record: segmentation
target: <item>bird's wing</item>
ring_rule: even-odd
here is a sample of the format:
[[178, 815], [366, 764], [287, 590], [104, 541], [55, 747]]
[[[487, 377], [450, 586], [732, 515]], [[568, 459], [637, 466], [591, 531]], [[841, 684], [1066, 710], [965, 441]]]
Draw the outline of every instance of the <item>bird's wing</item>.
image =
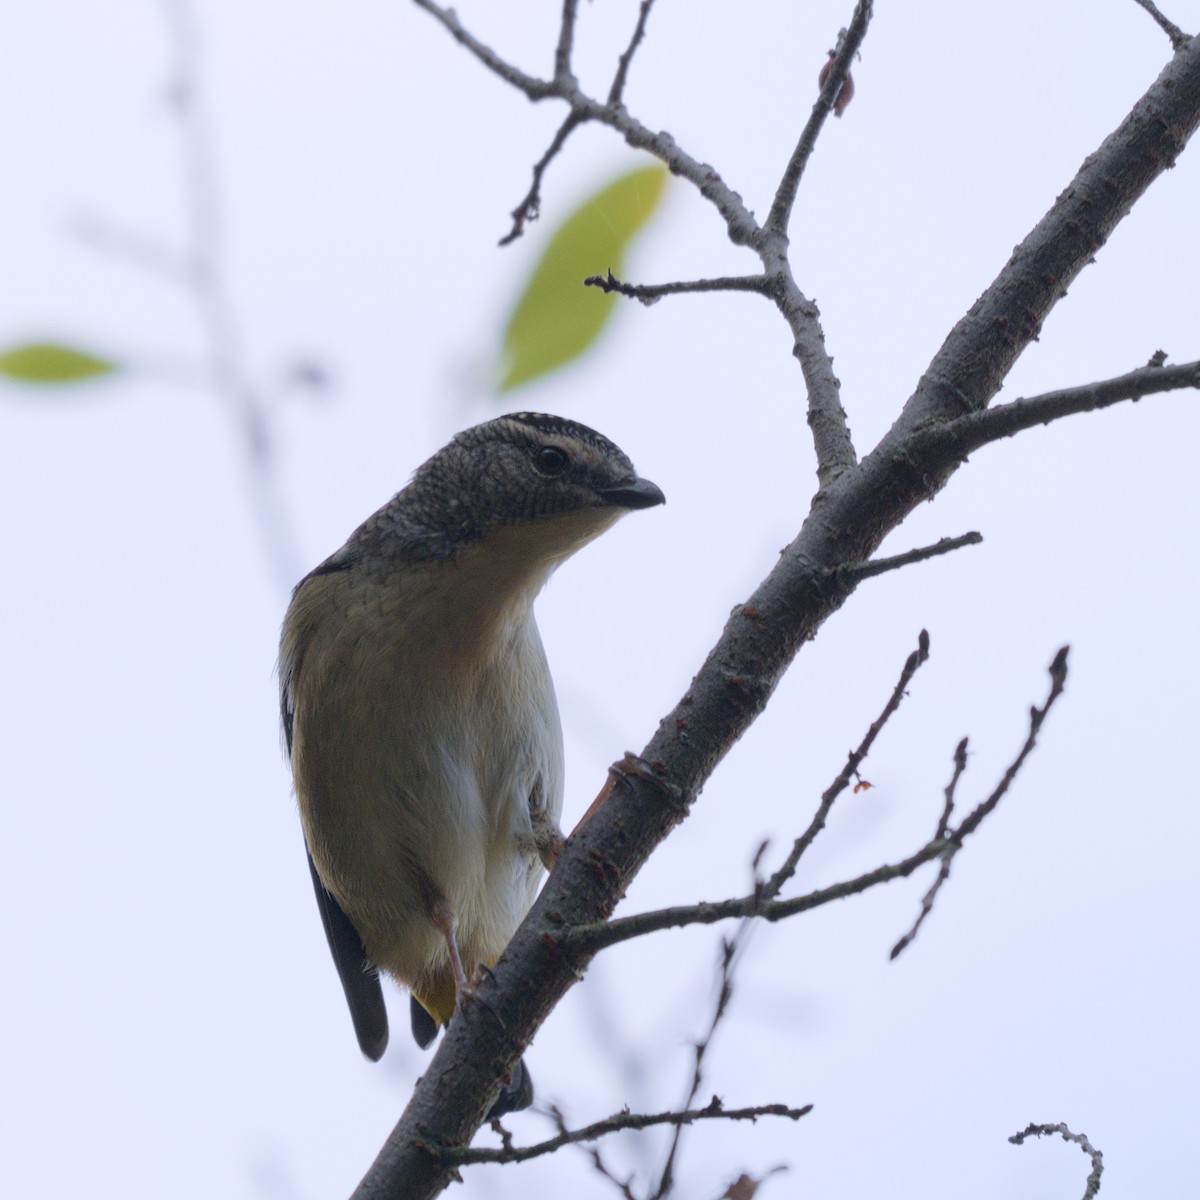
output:
[[324, 928], [350, 1011], [356, 1035], [362, 1052], [372, 1061], [378, 1061], [386, 1048], [388, 1040], [388, 1019], [379, 978], [376, 969], [369, 959], [357, 929], [320, 879], [310, 853], [308, 862]]

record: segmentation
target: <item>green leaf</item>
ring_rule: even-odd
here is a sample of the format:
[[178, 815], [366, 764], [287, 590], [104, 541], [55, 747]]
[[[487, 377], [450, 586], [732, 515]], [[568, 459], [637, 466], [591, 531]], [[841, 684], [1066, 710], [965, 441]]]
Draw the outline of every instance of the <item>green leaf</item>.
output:
[[552, 236], [513, 311], [504, 334], [502, 363], [498, 391], [506, 392], [576, 358], [594, 342], [608, 320], [616, 297], [582, 285], [586, 275], [622, 274], [623, 257], [632, 238], [659, 205], [666, 179], [666, 168], [657, 165], [628, 172], [595, 193], [566, 218]]
[[48, 342], [30, 342], [14, 346], [0, 353], [0, 375], [19, 382], [42, 384], [61, 384], [74, 383], [108, 374], [118, 369], [118, 364], [70, 346]]

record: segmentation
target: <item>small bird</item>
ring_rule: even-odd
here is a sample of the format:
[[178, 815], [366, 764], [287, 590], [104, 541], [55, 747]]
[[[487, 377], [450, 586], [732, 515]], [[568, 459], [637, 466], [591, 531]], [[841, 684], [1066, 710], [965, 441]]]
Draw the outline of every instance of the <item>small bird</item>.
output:
[[[562, 732], [554, 689], [531, 606], [553, 569], [629, 511], [662, 504], [665, 497], [610, 440], [581, 424], [554, 416], [517, 412], [465, 430], [417, 470], [411, 482], [296, 586], [284, 620], [279, 660], [282, 720], [318, 904], [361, 1049], [374, 1062], [386, 1049], [389, 1027], [378, 973], [388, 973], [410, 990], [412, 1034], [424, 1048], [450, 1020], [476, 966], [493, 965], [531, 906], [543, 868], [552, 868], [564, 841], [559, 825], [564, 783]], [[522, 1060], [488, 1116], [529, 1107], [534, 1090]]]

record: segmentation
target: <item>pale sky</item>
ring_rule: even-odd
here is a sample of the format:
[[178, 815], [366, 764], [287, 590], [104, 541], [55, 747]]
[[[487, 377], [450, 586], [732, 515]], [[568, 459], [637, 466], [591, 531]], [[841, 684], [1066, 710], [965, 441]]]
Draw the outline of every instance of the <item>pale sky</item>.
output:
[[[66, 339], [130, 363], [124, 375], [67, 393], [0, 387], [0, 531], [9, 568], [0, 606], [0, 739], [5, 866], [0, 883], [8, 966], [0, 1011], [0, 1195], [317, 1200], [348, 1195], [387, 1135], [428, 1058], [407, 1041], [407, 998], [391, 986], [392, 1046], [378, 1067], [359, 1056], [316, 910], [278, 734], [273, 660], [289, 583], [325, 557], [457, 429], [515, 407], [559, 412], [603, 430], [667, 493], [667, 508], [635, 514], [560, 570], [537, 607], [567, 729], [567, 826], [584, 811], [614, 758], [642, 747], [805, 514], [815, 479], [800, 373], [779, 314], [752, 296], [686, 297], [624, 307], [592, 357], [502, 401], [487, 390], [504, 316], [553, 223], [600, 182], [643, 161], [603, 129], [579, 133], [547, 178], [542, 221], [514, 248], [495, 247], [562, 112], [507, 90], [410, 3], [195, 3], [201, 86], [216, 158], [223, 283], [250, 379], [268, 400], [287, 550], [257, 516], [237, 420], [208, 382], [195, 300], [172, 280], [82, 243], [80, 220], [100, 221], [177, 249], [186, 235], [186, 156], [166, 96], [174, 52], [160, 5], [46, 0], [11, 11], [1, 45], [0, 346], [36, 336]], [[917, 942], [894, 964], [887, 951], [914, 919], [931, 874], [754, 933], [702, 1092], [731, 1104], [814, 1103], [805, 1120], [693, 1131], [682, 1150], [678, 1196], [714, 1200], [737, 1174], [790, 1165], [760, 1196], [1066, 1198], [1080, 1195], [1089, 1164], [1067, 1144], [1008, 1145], [1026, 1123], [1066, 1121], [1105, 1151], [1105, 1198], [1185, 1194], [1197, 1118], [1197, 686], [1196, 393], [1175, 393], [1063, 423], [984, 450], [886, 543], [885, 554], [977, 529], [984, 545], [865, 583], [796, 661], [766, 714], [720, 766], [689, 820], [648, 864], [621, 912], [743, 893], [761, 840], [777, 862], [887, 697], [923, 626], [933, 654], [863, 770], [874, 789], [842, 800], [792, 894], [910, 854], [934, 829], [958, 738], [972, 737], [961, 804], [983, 798], [1019, 747], [1057, 647], [1072, 644], [1069, 686], [1014, 790], [961, 856]], [[829, 122], [804, 182], [791, 229], [796, 278], [819, 306], [860, 454], [884, 433], [949, 329], [1169, 58], [1169, 42], [1133, 0], [1015, 0], [1005, 6], [881, 3], [855, 71], [857, 96], [843, 119]], [[816, 95], [815, 77], [853, 4], [659, 0], [626, 94], [632, 111], [718, 170], [761, 215]], [[654, 1111], [680, 1102], [712, 1003], [718, 928], [659, 934], [605, 954], [550, 1018], [526, 1056], [540, 1094], [582, 1125], [623, 1107]], [[1126, 373], [1163, 348], [1174, 362], [1200, 357], [1200, 149], [1192, 146], [1149, 193], [1057, 308], [1001, 393], [1006, 399]], [[754, 270], [700, 198], [676, 180], [626, 270], [646, 282]], [[457, 1196], [614, 1196], [581, 1153], [525, 1166], [471, 1170]], [[461, 17], [529, 70], [550, 70], [557, 4], [461, 2]], [[577, 57], [584, 84], [603, 93], [638, 4], [583, 4]], [[661, 1134], [606, 1145], [618, 1174], [655, 1165]], [[332, 385], [318, 394], [279, 386], [298, 359], [322, 364]], [[507, 1121], [522, 1144], [552, 1132], [536, 1113]], [[1200, 0], [1174, 0], [1167, 15], [1200, 31]]]

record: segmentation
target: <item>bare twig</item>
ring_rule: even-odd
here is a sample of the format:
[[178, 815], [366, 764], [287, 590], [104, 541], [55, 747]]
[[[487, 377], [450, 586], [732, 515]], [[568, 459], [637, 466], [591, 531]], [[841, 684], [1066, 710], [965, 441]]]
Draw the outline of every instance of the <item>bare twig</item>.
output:
[[810, 117], [803, 130], [782, 177], [764, 227], [769, 232], [785, 236], [801, 178], [825, 121], [830, 113], [855, 56], [864, 40], [873, 12], [873, 0], [858, 0], [849, 27], [840, 34], [837, 49]]
[[573, 130], [581, 123], [582, 118], [572, 109], [556, 132], [547, 150], [534, 166], [532, 182], [529, 191], [512, 212], [513, 224], [508, 234], [501, 238], [498, 244], [502, 246], [510, 244], [522, 235], [527, 222], [537, 219], [540, 210], [542, 181], [547, 168], [560, 151]]
[[1151, 0], [1133, 0], [1141, 7], [1151, 15], [1154, 20], [1170, 39], [1173, 49], [1178, 50], [1189, 41], [1189, 36], [1164, 15]]
[[609, 269], [606, 276], [595, 275], [586, 277], [583, 281], [584, 286], [598, 288], [606, 294], [615, 292], [649, 306], [665, 296], [679, 294], [724, 291], [754, 292], [765, 295], [769, 293], [769, 283], [763, 275], [724, 277], [667, 283], [656, 285], [635, 285], [623, 282]]
[[522, 1162], [554, 1152], [565, 1145], [591, 1141], [611, 1133], [645, 1129], [656, 1126], [669, 1125], [678, 1128], [704, 1120], [755, 1121], [762, 1116], [775, 1116], [798, 1120], [812, 1110], [811, 1104], [796, 1108], [780, 1104], [770, 1104], [727, 1110], [715, 1096], [704, 1108], [665, 1111], [655, 1114], [619, 1113], [577, 1130], [564, 1130], [556, 1137], [525, 1147], [478, 1148], [454, 1146], [429, 1148], [445, 1162], [458, 1167], [483, 1163], [505, 1164]]
[[1086, 1135], [1073, 1133], [1064, 1123], [1050, 1124], [1031, 1124], [1023, 1130], [1009, 1137], [1009, 1142], [1015, 1145], [1021, 1145], [1031, 1136], [1047, 1136], [1058, 1133], [1064, 1140], [1077, 1144], [1091, 1159], [1092, 1168], [1087, 1178], [1082, 1200], [1094, 1200], [1100, 1190], [1101, 1178], [1103, 1170], [1103, 1153], [1091, 1144]]
[[121, 260], [148, 274], [157, 275], [174, 286], [186, 286], [188, 278], [188, 265], [174, 248], [150, 236], [89, 212], [81, 212], [71, 217], [67, 223], [67, 231], [89, 249], [103, 256]]
[[936, 836], [931, 843], [945, 842], [938, 875], [923, 899], [921, 909], [913, 926], [893, 947], [890, 956], [893, 960], [914, 940], [922, 924], [931, 911], [936, 896], [949, 876], [952, 860], [962, 848], [964, 838], [974, 831], [999, 803], [1035, 746], [1038, 734], [1048, 712], [1064, 689], [1067, 673], [1068, 646], [1063, 646], [1056, 654], [1050, 666], [1051, 689], [1043, 706], [1031, 708], [1029, 733], [1020, 751], [990, 795], [982, 802], [954, 829], [946, 829], [953, 807], [954, 789], [966, 766], [966, 739], [959, 743], [955, 755], [955, 768], [951, 783], [947, 789], [946, 804], [938, 826], [939, 833], [945, 829], [945, 837]]
[[588, 1151], [595, 1170], [603, 1177], [613, 1184], [625, 1200], [638, 1200], [632, 1188], [633, 1175], [624, 1180], [619, 1179], [607, 1165], [604, 1161], [599, 1147], [589, 1147]]
[[453, 38], [492, 72], [523, 93], [532, 101], [540, 101], [560, 94], [557, 82], [538, 78], [520, 70], [508, 62], [473, 35], [463, 26], [454, 10], [429, 0], [411, 0], [415, 5], [429, 14], [446, 28]]
[[[614, 1186], [624, 1200], [638, 1200], [631, 1188], [636, 1174], [631, 1173], [625, 1180], [620, 1179], [606, 1163], [598, 1146], [585, 1147], [581, 1142], [567, 1142], [583, 1150], [591, 1162], [595, 1171]], [[556, 1105], [552, 1103], [547, 1106], [546, 1113], [552, 1120], [560, 1136], [570, 1138], [571, 1134], [564, 1115]], [[511, 1147], [511, 1138], [505, 1142], [506, 1148]]]
[[933, 883], [923, 897], [918, 915], [912, 927], [892, 948], [889, 958], [894, 960], [916, 937], [922, 925], [931, 912], [938, 893], [949, 877], [953, 858], [962, 843], [951, 835], [949, 824], [954, 810], [956, 788], [967, 766], [968, 739], [964, 737], [957, 746], [954, 755], [954, 770], [944, 793], [944, 806], [934, 837], [934, 841], [945, 841], [946, 846], [941, 855], [939, 869]]
[[[576, 119], [561, 140], [577, 126], [591, 121], [613, 128], [632, 148], [645, 150], [664, 162], [672, 173], [689, 181], [720, 212], [732, 243], [753, 248], [763, 264], [765, 280], [762, 290], [772, 298], [793, 333], [793, 353], [801, 365], [808, 397], [808, 417], [817, 458], [819, 482], [824, 488], [858, 461], [840, 399], [840, 386], [824, 343], [817, 307], [797, 286], [788, 260], [786, 235], [761, 228], [741, 198], [711, 165], [698, 161], [682, 149], [670, 134], [651, 130], [629, 113], [622, 103], [603, 103], [585, 93], [569, 73], [557, 72], [554, 80], [543, 80], [523, 72], [465, 30], [454, 11], [429, 0], [413, 0], [416, 5], [433, 16], [488, 69], [535, 101], [555, 97], [565, 101]], [[541, 185], [541, 175], [514, 214], [514, 231], [518, 233], [534, 211]], [[562, 147], [558, 137], [543, 159], [547, 164]], [[564, 31], [568, 22], [564, 6]]]
[[849, 754], [845, 766], [822, 795], [818, 808], [806, 830], [794, 843], [787, 857], [776, 872], [767, 880], [761, 892], [762, 900], [773, 900], [785, 884], [794, 874], [800, 859], [823, 829], [834, 803], [858, 771], [883, 727], [899, 707], [915, 674], [928, 659], [930, 642], [927, 630], [921, 630], [918, 639], [918, 646], [907, 658], [898, 681], [882, 711], [868, 729], [858, 747]]
[[872, 577], [939, 556], [967, 546], [982, 544], [982, 535], [974, 530], [965, 534], [955, 537], [939, 539], [937, 543], [908, 551], [898, 555], [872, 560], [862, 563], [841, 565], [832, 569], [830, 573], [857, 580]]
[[1106, 408], [1124, 401], [1137, 401], [1146, 395], [1200, 387], [1200, 360], [1171, 366], [1152, 364], [1111, 379], [1016, 400], [964, 415], [930, 428], [923, 438], [952, 445], [957, 453], [965, 454], [989, 443], [1068, 416]]
[[967, 767], [968, 738], [964, 737], [959, 743], [954, 752], [954, 770], [944, 793], [944, 804], [943, 811], [938, 824], [935, 836], [941, 838], [946, 836], [955, 805], [955, 796], [958, 782]]
[[607, 99], [607, 106], [615, 107], [621, 104], [628, 73], [633, 57], [644, 38], [649, 14], [655, 0], [641, 0], [638, 18], [630, 41], [626, 49], [619, 58], [617, 69]]
[[179, 124], [185, 175], [185, 195], [188, 208], [188, 244], [182, 256], [185, 274], [182, 284], [189, 293], [206, 342], [207, 361], [214, 391], [224, 400], [241, 434], [254, 510], [278, 581], [289, 588], [300, 573], [300, 557], [294, 546], [290, 523], [281, 497], [275, 467], [275, 446], [269, 428], [266, 403], [253, 385], [245, 365], [239, 326], [223, 274], [219, 188], [204, 93], [200, 42], [189, 0], [161, 0], [174, 58], [169, 89]]
[[1051, 689], [1045, 702], [1041, 708], [1033, 707], [1030, 711], [1030, 730], [1022, 749], [1007, 769], [1000, 782], [987, 799], [978, 805], [957, 827], [955, 835], [959, 840], [973, 833], [995, 808], [1013, 781], [1036, 744], [1037, 737], [1047, 714], [1064, 689], [1067, 675], [1068, 646], [1062, 646], [1056, 654], [1049, 668], [1051, 680]]
[[[748, 939], [752, 924], [751, 919], [744, 919], [732, 938], [722, 940], [718, 968], [717, 998], [708, 1028], [703, 1037], [694, 1046], [693, 1072], [688, 1094], [683, 1106], [685, 1111], [690, 1109], [702, 1086], [704, 1061], [720, 1024], [725, 1016], [733, 994], [734, 967]], [[664, 1200], [673, 1189], [675, 1164], [680, 1146], [683, 1128], [681, 1123], [675, 1127], [669, 1148], [660, 1173], [658, 1184], [649, 1200]], [[759, 889], [756, 855], [755, 870], [755, 892]], [[710, 1106], [720, 1103], [715, 1095]]]
[[851, 879], [790, 899], [763, 903], [757, 895], [719, 901], [677, 906], [591, 924], [576, 926], [562, 934], [563, 943], [581, 953], [594, 954], [610, 946], [660, 930], [693, 925], [712, 924], [728, 919], [755, 916], [770, 922], [781, 920], [863, 892], [882, 884], [908, 877], [921, 867], [941, 856], [948, 844], [948, 840], [930, 842], [908, 857], [895, 863], [882, 865]]
[[[1063, 689], [1066, 677], [1067, 647], [1061, 648], [1050, 665], [1051, 689], [1043, 706], [1030, 711], [1030, 731], [1023, 746], [989, 796], [977, 806], [955, 827], [948, 827], [943, 836], [935, 836], [912, 855], [896, 863], [886, 864], [853, 878], [786, 900], [765, 900], [763, 894], [775, 879], [746, 896], [720, 901], [672, 907], [574, 927], [562, 935], [565, 943], [591, 955], [609, 946], [667, 928], [713, 923], [732, 918], [756, 917], [772, 922], [783, 920], [898, 879], [906, 878], [927, 863], [957, 854], [966, 838], [975, 832], [1001, 801], [1033, 748], [1045, 717]], [[806, 835], [809, 844], [816, 834]]]
[[563, 10], [559, 38], [555, 55], [555, 81], [561, 83], [573, 80], [571, 60], [578, 4], [578, 0], [563, 0]]

